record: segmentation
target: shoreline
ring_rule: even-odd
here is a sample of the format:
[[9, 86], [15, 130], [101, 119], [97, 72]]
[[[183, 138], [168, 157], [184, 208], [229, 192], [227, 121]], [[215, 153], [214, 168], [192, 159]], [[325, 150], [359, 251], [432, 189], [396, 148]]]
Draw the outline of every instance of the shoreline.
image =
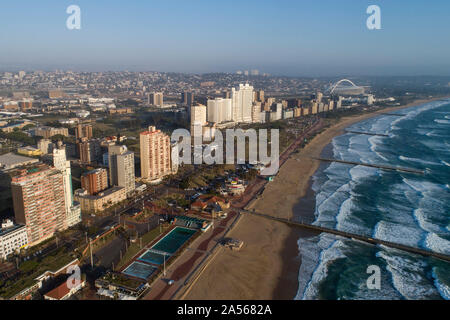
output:
[[[315, 157], [319, 157], [326, 153], [332, 153], [332, 148], [331, 143], [334, 138], [345, 133], [345, 129], [353, 124], [367, 120], [388, 112], [406, 109], [446, 98], [435, 98], [433, 99], [420, 99], [405, 105], [401, 106], [385, 108], [381, 110], [366, 114], [344, 117], [317, 136], [298, 154], [294, 154], [290, 159], [296, 159], [297, 162], [306, 152], [310, 156]], [[315, 193], [312, 189], [312, 179], [315, 173], [319, 170], [321, 166], [327, 166], [329, 165], [318, 161], [311, 161], [309, 164], [309, 169], [307, 173], [307, 180], [301, 181], [302, 189], [299, 195], [296, 203], [292, 206], [291, 217], [298, 217], [314, 218], [315, 204]], [[281, 256], [286, 256], [299, 255], [298, 246], [294, 251], [287, 237], [284, 249], [281, 253]], [[282, 296], [282, 291], [286, 290], [286, 284], [280, 283], [273, 291], [273, 299], [278, 299]], [[298, 274], [301, 264], [301, 257], [299, 257], [300, 262], [297, 265], [297, 280], [295, 284], [295, 289], [290, 291], [290, 299], [295, 299], [298, 293]], [[283, 271], [286, 272], [292, 268], [283, 263]], [[296, 245], [299, 238], [305, 238], [309, 236], [301, 235], [295, 239]]]
[[[224, 251], [211, 263], [193, 287], [186, 299], [259, 300], [265, 299], [286, 300], [291, 300], [296, 297], [298, 289], [298, 279], [301, 262], [297, 240], [302, 237], [309, 237], [319, 234], [308, 231], [292, 228], [282, 223], [268, 220], [260, 217], [249, 215], [243, 215], [240, 224], [230, 231], [229, 236], [243, 240], [245, 245], [240, 252]], [[247, 208], [262, 212], [276, 217], [291, 218], [295, 216], [308, 217], [314, 216], [313, 206], [315, 201], [314, 192], [311, 188], [312, 177], [321, 164], [318, 160], [311, 159], [311, 157], [318, 157], [336, 136], [343, 134], [345, 128], [353, 124], [379, 115], [388, 112], [416, 106], [445, 98], [435, 98], [433, 99], [420, 99], [406, 105], [386, 108], [374, 112], [344, 117], [340, 119], [315, 137], [298, 153], [293, 153], [280, 169], [273, 182], [267, 184], [263, 193], [258, 199], [254, 199]]]

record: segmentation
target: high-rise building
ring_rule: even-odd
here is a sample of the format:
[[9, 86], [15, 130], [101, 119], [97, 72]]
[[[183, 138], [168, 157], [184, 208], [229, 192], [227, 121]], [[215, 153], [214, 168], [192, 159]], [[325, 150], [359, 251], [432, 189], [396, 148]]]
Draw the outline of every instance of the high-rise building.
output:
[[271, 107], [276, 101], [276, 99], [272, 97], [268, 97], [270, 98], [267, 98], [266, 107], [267, 105], [270, 109]]
[[257, 94], [256, 99], [257, 97], [257, 101], [262, 102], [266, 101], [265, 100], [265, 95], [263, 90], [260, 90], [256, 92]]
[[253, 123], [257, 123], [261, 122], [261, 102], [255, 102], [252, 108], [252, 121]]
[[251, 123], [252, 121], [252, 114], [253, 92], [253, 87], [248, 84], [240, 84], [238, 90], [232, 88], [231, 96], [232, 102], [232, 120], [236, 122], [240, 122]]
[[194, 133], [194, 127], [196, 126], [200, 126], [201, 128], [206, 125], [207, 121], [207, 107], [203, 105], [195, 105], [191, 107], [191, 134], [193, 137]]
[[33, 104], [33, 100], [31, 99], [24, 99], [21, 101], [19, 101], [19, 106], [21, 111], [27, 111], [31, 109], [32, 109]]
[[67, 226], [71, 227], [81, 222], [81, 213], [78, 204], [74, 204], [73, 197], [73, 192], [71, 170], [70, 161], [67, 161], [66, 151], [65, 147], [60, 140], [56, 146], [53, 150], [53, 166], [62, 173], [63, 176], [64, 194], [66, 210], [66, 218]]
[[75, 129], [75, 133], [76, 139], [80, 139], [84, 138], [91, 139], [93, 136], [93, 129], [92, 125], [88, 124], [78, 124], [76, 128]]
[[319, 92], [317, 92], [316, 97], [317, 102], [320, 104], [322, 101], [323, 97], [323, 93]]
[[44, 155], [52, 153], [55, 146], [55, 145], [51, 140], [47, 139], [41, 139], [40, 141], [39, 139], [37, 146], [41, 151]]
[[117, 186], [124, 187], [127, 195], [130, 195], [135, 189], [135, 172], [134, 157], [134, 153], [128, 150], [126, 146], [114, 145], [110, 145], [108, 148], [108, 152], [109, 158], [108, 160], [110, 172], [110, 181], [112, 186]]
[[192, 92], [188, 92], [186, 91], [182, 93], [182, 96], [181, 103], [187, 106], [191, 107], [194, 103], [194, 93]]
[[66, 211], [64, 181], [63, 174], [58, 170], [42, 164], [20, 170], [12, 177], [11, 186], [15, 217], [17, 223], [26, 225], [28, 238], [30, 245], [35, 245], [53, 236], [55, 232], [64, 230], [69, 227], [66, 218]]
[[140, 134], [140, 148], [141, 170], [141, 176], [144, 181], [151, 181], [158, 180], [171, 173], [171, 148], [169, 136], [158, 130], [154, 126], [150, 126], [148, 130]]
[[341, 96], [339, 96], [337, 101], [336, 104], [336, 108], [338, 109], [342, 108], [343, 97]]
[[99, 140], [97, 139], [88, 140], [84, 137], [78, 144], [78, 148], [81, 162], [87, 164], [98, 162], [102, 161], [101, 144]]
[[163, 93], [150, 93], [148, 97], [148, 104], [160, 107], [162, 107], [164, 103], [163, 102]]
[[83, 190], [87, 191], [89, 195], [95, 195], [102, 191], [106, 190], [108, 187], [108, 175], [107, 170], [103, 168], [99, 168], [85, 173], [81, 177], [81, 185]]
[[230, 99], [217, 98], [214, 100], [208, 100], [207, 105], [207, 119], [209, 122], [218, 123], [227, 122], [232, 120], [232, 100]]

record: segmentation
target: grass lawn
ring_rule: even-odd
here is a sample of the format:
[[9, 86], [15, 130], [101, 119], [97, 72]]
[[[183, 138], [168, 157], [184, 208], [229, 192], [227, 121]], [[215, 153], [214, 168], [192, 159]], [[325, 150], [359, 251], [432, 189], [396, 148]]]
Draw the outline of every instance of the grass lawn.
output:
[[118, 270], [131, 260], [140, 250], [152, 241], [157, 238], [160, 234], [160, 228], [158, 227], [154, 229], [142, 236], [142, 248], [140, 246], [140, 241], [139, 239], [136, 243], [132, 243], [128, 248], [127, 252], [123, 255], [122, 259], [118, 264], [116, 268], [116, 270]]

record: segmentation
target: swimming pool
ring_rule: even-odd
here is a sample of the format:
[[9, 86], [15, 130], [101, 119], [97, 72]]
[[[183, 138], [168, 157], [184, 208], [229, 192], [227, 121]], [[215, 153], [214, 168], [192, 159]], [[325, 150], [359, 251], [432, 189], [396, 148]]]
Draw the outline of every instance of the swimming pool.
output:
[[170, 232], [162, 239], [151, 248], [160, 251], [166, 252], [170, 254], [174, 253], [188, 240], [198, 231], [196, 230], [180, 227], [176, 227]]
[[141, 262], [135, 261], [122, 272], [126, 275], [127, 275], [146, 280], [157, 270], [157, 268]]
[[[137, 260], [142, 261], [153, 264], [158, 265], [159, 265], [163, 264], [164, 260], [164, 255], [159, 253], [153, 252], [149, 250], [144, 253], [144, 254], [140, 256]], [[168, 254], [167, 253], [166, 258], [167, 260], [169, 256], [170, 258], [170, 254]]]
[[158, 266], [164, 263], [164, 253], [166, 253], [166, 260], [188, 241], [198, 230], [190, 229], [182, 227], [176, 227], [171, 231], [148, 250], [122, 272], [123, 274], [146, 280], [156, 271]]

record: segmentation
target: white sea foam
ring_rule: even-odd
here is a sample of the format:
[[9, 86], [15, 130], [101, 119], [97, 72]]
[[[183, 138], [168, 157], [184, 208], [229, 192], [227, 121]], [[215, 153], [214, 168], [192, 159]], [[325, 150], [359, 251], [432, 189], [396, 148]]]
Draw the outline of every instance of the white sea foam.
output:
[[450, 300], [450, 287], [447, 285], [441, 282], [438, 276], [437, 275], [436, 266], [434, 269], [433, 267], [432, 275], [434, 279], [434, 283], [440, 294], [442, 298], [446, 300]]
[[303, 299], [306, 300], [316, 299], [318, 295], [319, 291], [319, 286], [322, 280], [326, 278], [328, 273], [328, 269], [332, 262], [340, 258], [345, 258], [345, 255], [342, 249], [344, 247], [344, 243], [340, 240], [336, 240], [327, 248], [322, 250], [320, 254], [319, 263], [314, 271], [310, 281], [306, 287], [303, 295]]
[[450, 124], [450, 120], [438, 119], [437, 119], [433, 121], [437, 122], [435, 123], [444, 124]]
[[297, 243], [298, 243], [299, 252], [301, 257], [301, 264], [298, 277], [299, 285], [297, 293], [295, 300], [299, 300], [303, 298], [305, 290], [309, 283], [313, 273], [317, 266], [319, 261], [321, 251], [329, 247], [333, 243], [335, 239], [330, 236], [325, 234], [320, 235], [315, 237], [309, 238], [300, 238]]
[[436, 234], [434, 233], [429, 233], [426, 238], [425, 242], [427, 247], [432, 251], [444, 254], [450, 254], [450, 241], [442, 238]]
[[439, 294], [433, 284], [428, 281], [424, 273], [424, 269], [428, 264], [423, 260], [418, 260], [408, 256], [400, 255], [398, 251], [394, 250], [386, 249], [377, 253], [377, 256], [385, 260], [387, 264], [387, 269], [391, 274], [393, 284], [396, 289], [404, 298], [416, 300], [417, 299], [430, 299], [434, 298]]
[[378, 136], [372, 136], [374, 137], [370, 137], [368, 140], [370, 144], [370, 150], [375, 153], [378, 157], [385, 161], [389, 161], [382, 153], [377, 150], [377, 147], [383, 144], [383, 139], [385, 138]]
[[432, 222], [430, 222], [427, 216], [427, 214], [424, 210], [424, 208], [419, 208], [415, 210], [414, 211], [414, 216], [418, 222], [418, 223], [422, 230], [424, 230], [428, 232], [440, 232], [441, 228], [437, 225]]
[[418, 163], [428, 165], [432, 165], [439, 166], [442, 164], [435, 162], [429, 161], [417, 158], [412, 158], [404, 156], [399, 156], [399, 159], [403, 161], [415, 162]]
[[375, 227], [373, 237], [382, 240], [412, 246], [418, 246], [421, 241], [423, 237], [423, 231], [417, 229], [413, 227], [385, 221], [379, 221]]

